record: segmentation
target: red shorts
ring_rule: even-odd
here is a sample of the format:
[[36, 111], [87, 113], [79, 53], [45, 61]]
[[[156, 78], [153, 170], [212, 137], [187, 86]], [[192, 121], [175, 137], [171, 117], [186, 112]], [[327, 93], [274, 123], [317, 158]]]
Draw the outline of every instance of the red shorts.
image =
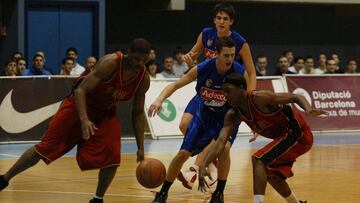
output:
[[285, 179], [289, 177], [293, 176], [292, 168], [293, 164], [296, 160], [296, 158], [309, 151], [312, 146], [313, 142], [313, 135], [310, 128], [305, 124], [301, 128], [298, 132], [294, 132], [294, 130], [286, 132], [282, 136], [278, 137], [264, 147], [259, 150], [253, 155], [261, 160], [266, 166], [266, 175], [277, 175]]
[[99, 122], [94, 125], [99, 129], [95, 131], [95, 135], [91, 136], [89, 140], [84, 140], [82, 137], [81, 125], [74, 99], [70, 98], [64, 100], [60, 108], [52, 120], [40, 143], [35, 146], [35, 151], [42, 156], [42, 159], [48, 164], [60, 157], [72, 149], [77, 144], [77, 154], [76, 156], [78, 164], [81, 170], [96, 169], [120, 164], [120, 145], [121, 129], [119, 117], [115, 114], [114, 115], [102, 118]]

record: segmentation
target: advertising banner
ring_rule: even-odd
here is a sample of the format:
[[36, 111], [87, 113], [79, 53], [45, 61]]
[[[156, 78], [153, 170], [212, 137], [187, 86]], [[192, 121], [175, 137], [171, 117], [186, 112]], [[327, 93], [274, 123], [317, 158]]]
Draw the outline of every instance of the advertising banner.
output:
[[[319, 117], [305, 117], [312, 129], [313, 130], [345, 130], [360, 129], [360, 93], [359, 89], [360, 83], [360, 75], [350, 76], [352, 75], [332, 75], [310, 76], [296, 76], [286, 75], [286, 80], [289, 92], [291, 92], [303, 95], [314, 107], [328, 111], [330, 115]], [[300, 107], [296, 106], [301, 111], [302, 111]]]

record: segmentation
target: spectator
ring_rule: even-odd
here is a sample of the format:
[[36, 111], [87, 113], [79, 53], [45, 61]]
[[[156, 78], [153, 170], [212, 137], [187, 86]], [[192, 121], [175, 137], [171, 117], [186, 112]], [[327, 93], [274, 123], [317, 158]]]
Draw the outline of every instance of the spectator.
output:
[[299, 56], [297, 56], [296, 58], [295, 56], [294, 62], [294, 66], [289, 67], [288, 70], [291, 72], [298, 74], [300, 70], [304, 68], [304, 65], [305, 61], [303, 57]]
[[16, 76], [17, 71], [16, 68], [16, 62], [12, 61], [13, 60], [8, 60], [4, 65], [4, 72], [1, 74], [4, 76]]
[[335, 61], [336, 65], [336, 71], [334, 72], [339, 73], [344, 73], [344, 71], [340, 66], [340, 58], [338, 54], [336, 53], [332, 53], [331, 55], [331, 59], [333, 59]]
[[44, 52], [42, 51], [38, 51], [35, 53], [42, 56], [44, 61], [44, 65], [43, 69], [48, 71], [53, 75], [57, 75], [57, 72], [56, 72], [51, 68], [46, 65], [46, 57]]
[[26, 76], [35, 75], [51, 75], [51, 72], [47, 70], [44, 69], [44, 59], [42, 55], [36, 54], [33, 58], [32, 67], [28, 69], [25, 69], [22, 73], [22, 75]]
[[61, 75], [70, 75], [71, 72], [74, 66], [74, 59], [69, 57], [65, 57], [67, 58], [62, 59], [61, 66], [62, 68]]
[[27, 67], [27, 63], [26, 59], [21, 57], [22, 58], [18, 58], [17, 63], [17, 75], [22, 75], [22, 73]]
[[329, 59], [329, 61], [328, 59], [326, 63], [327, 67], [327, 71], [324, 73], [329, 74], [333, 74], [337, 73], [336, 70], [337, 67], [336, 62], [334, 59]]
[[315, 66], [314, 59], [312, 56], [307, 56], [305, 60], [304, 67], [304, 68], [299, 71], [300, 76], [301, 75], [312, 74], [316, 74], [315, 70]]
[[85, 69], [85, 68], [79, 64], [77, 62], [78, 54], [77, 49], [73, 47], [69, 47], [66, 52], [67, 57], [73, 58], [75, 63], [74, 62], [74, 66], [71, 72], [71, 75], [79, 75], [86, 70]]
[[151, 47], [149, 57], [149, 61], [155, 61], [156, 63], [156, 49], [153, 47]]
[[322, 53], [321, 52], [318, 56], [318, 64], [319, 64], [318, 68], [315, 69], [316, 73], [318, 74], [322, 74], [326, 72], [326, 63], [327, 59], [326, 54]]
[[178, 78], [178, 75], [176, 75], [173, 69], [174, 61], [174, 59], [170, 56], [165, 56], [163, 62], [163, 68], [164, 68], [162, 72], [160, 73], [164, 76], [162, 77], [169, 78]]
[[85, 67], [86, 71], [91, 72], [95, 67], [97, 61], [96, 57], [92, 56], [88, 56], [86, 59]]
[[177, 47], [175, 51], [174, 50], [175, 59], [173, 67], [173, 69], [176, 75], [179, 77], [183, 76], [188, 70], [189, 68], [188, 64], [184, 61], [184, 57], [185, 51], [181, 48], [183, 47]]
[[12, 61], [16, 62], [18, 59], [23, 57], [23, 54], [21, 52], [17, 51], [13, 53], [11, 59]]
[[288, 60], [289, 66], [293, 66], [294, 64], [294, 60], [293, 62], [294, 57], [293, 52], [290, 50], [284, 50], [282, 55], [286, 57]]
[[165, 77], [162, 74], [158, 73], [157, 74], [158, 64], [154, 61], [149, 61], [146, 66], [151, 79], [160, 79]]
[[256, 71], [256, 75], [259, 76], [266, 76], [268, 75], [267, 71], [268, 61], [266, 56], [264, 55], [258, 55], [256, 58], [256, 68], [255, 66]]
[[275, 75], [279, 75], [281, 76], [283, 74], [294, 74], [294, 73], [289, 71], [288, 69], [289, 67], [289, 63], [287, 57], [283, 56], [278, 57], [277, 68], [274, 74]]
[[355, 59], [349, 59], [347, 62], [347, 69], [345, 73], [350, 74], [354, 74], [358, 73], [357, 70], [357, 63]]

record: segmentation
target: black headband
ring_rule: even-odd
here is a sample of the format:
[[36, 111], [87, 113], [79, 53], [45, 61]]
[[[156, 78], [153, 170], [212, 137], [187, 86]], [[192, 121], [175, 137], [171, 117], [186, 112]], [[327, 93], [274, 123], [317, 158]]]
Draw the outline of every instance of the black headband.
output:
[[232, 84], [238, 87], [243, 86], [244, 86], [244, 82], [243, 84], [242, 80], [233, 79], [231, 78], [225, 77], [223, 81], [223, 84], [228, 83]]

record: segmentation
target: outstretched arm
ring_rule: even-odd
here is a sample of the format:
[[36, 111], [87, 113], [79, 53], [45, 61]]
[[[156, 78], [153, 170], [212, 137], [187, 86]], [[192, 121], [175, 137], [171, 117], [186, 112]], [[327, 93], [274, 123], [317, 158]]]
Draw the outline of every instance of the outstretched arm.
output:
[[224, 119], [224, 126], [221, 131], [218, 138], [213, 146], [210, 147], [208, 155], [205, 158], [203, 162], [199, 167], [199, 188], [197, 188], [203, 192], [207, 191], [206, 190], [206, 187], [209, 188], [209, 186], [203, 177], [208, 176], [210, 177], [208, 172], [206, 169], [207, 166], [218, 157], [219, 154], [223, 151], [228, 140], [234, 128], [239, 121], [238, 120], [235, 113], [231, 108], [226, 114], [225, 118]]
[[145, 119], [144, 111], [145, 95], [150, 85], [150, 79], [148, 74], [146, 73], [139, 86], [135, 94], [133, 99], [132, 118], [132, 124], [136, 139], [136, 141], [138, 149], [137, 154], [137, 161], [142, 161], [144, 158], [144, 117]]
[[256, 88], [256, 73], [255, 68], [252, 57], [251, 51], [249, 46], [248, 43], [244, 43], [240, 51], [240, 55], [244, 63], [246, 69], [247, 75], [248, 73], [249, 79], [247, 85], [247, 90], [255, 90]]
[[193, 67], [195, 68], [190, 69], [190, 71], [178, 80], [170, 84], [164, 88], [158, 97], [151, 105], [148, 110], [148, 116], [150, 117], [154, 116], [158, 113], [160, 112], [162, 103], [165, 99], [172, 95], [176, 90], [188, 84], [193, 81], [197, 78], [197, 67]]
[[111, 76], [117, 65], [117, 58], [116, 54], [110, 54], [101, 58], [96, 65], [95, 69], [87, 75], [79, 85], [74, 91], [74, 96], [76, 103], [77, 108], [79, 117], [81, 122], [82, 133], [83, 139], [87, 140], [91, 136], [95, 134], [96, 127], [93, 122], [89, 120], [87, 112], [86, 98], [86, 94], [92, 90], [103, 80], [107, 79]]

